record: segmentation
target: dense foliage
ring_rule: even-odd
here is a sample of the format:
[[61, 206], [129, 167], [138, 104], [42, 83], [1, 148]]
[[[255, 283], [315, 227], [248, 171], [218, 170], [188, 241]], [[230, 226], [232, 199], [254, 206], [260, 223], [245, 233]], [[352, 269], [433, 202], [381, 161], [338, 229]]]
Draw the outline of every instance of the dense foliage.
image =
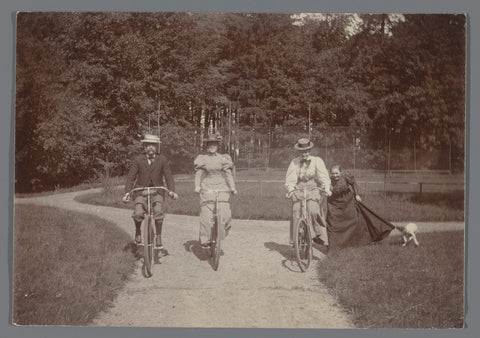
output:
[[193, 157], [200, 151], [201, 138], [210, 129], [224, 134], [226, 149], [234, 155], [249, 154], [261, 165], [264, 158], [284, 158], [285, 153], [272, 154], [271, 149], [291, 148], [292, 140], [307, 132], [309, 115], [312, 123], [311, 136], [317, 144], [331, 147], [352, 144], [352, 134], [359, 148], [384, 148], [388, 145], [399, 147], [413, 144], [426, 151], [439, 147], [450, 147], [457, 169], [463, 169], [465, 121], [465, 15], [325, 15], [315, 18], [276, 14], [220, 13], [99, 13], [24, 12], [17, 15], [16, 124], [15, 156], [17, 190], [28, 190], [37, 183], [47, 187], [77, 183], [100, 176], [124, 174], [130, 157], [140, 149], [138, 141], [143, 133], [160, 131], [163, 151], [169, 156], [175, 171], [191, 171]]

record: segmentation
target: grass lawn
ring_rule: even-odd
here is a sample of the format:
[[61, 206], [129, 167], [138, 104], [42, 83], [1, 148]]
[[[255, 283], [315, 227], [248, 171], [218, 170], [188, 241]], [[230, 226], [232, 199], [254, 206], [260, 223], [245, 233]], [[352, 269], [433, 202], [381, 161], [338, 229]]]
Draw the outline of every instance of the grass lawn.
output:
[[[371, 193], [362, 195], [364, 203], [372, 209], [391, 222], [414, 221], [418, 222], [425, 221], [464, 221], [464, 194], [462, 190], [448, 193], [424, 193], [421, 197], [416, 194], [394, 193], [385, 194], [381, 193]], [[285, 198], [285, 191], [282, 183], [273, 183], [237, 182], [239, 194], [231, 198], [232, 212], [234, 219], [255, 219], [288, 220], [291, 212], [291, 202]], [[176, 189], [181, 197], [176, 201], [166, 198], [165, 212], [173, 214], [199, 215], [198, 195], [193, 192], [193, 182], [180, 182], [176, 182]], [[76, 197], [79, 202], [97, 205], [102, 205], [133, 209], [132, 203], [125, 204], [121, 200], [124, 193], [123, 188], [115, 188], [110, 194], [98, 193], [91, 193]]]
[[16, 205], [14, 225], [13, 294], [13, 323], [20, 325], [85, 325], [109, 305], [135, 268], [136, 258], [125, 248], [131, 238], [115, 225], [96, 217], [55, 208], [30, 205]]
[[[114, 225], [96, 217], [54, 208], [29, 205], [15, 205], [15, 212], [13, 278], [13, 322], [19, 325], [85, 325], [109, 305], [135, 268], [136, 258], [126, 249], [131, 238]], [[330, 254], [321, 262], [318, 271], [319, 278], [339, 300], [341, 305], [352, 315], [357, 326], [363, 328], [462, 328], [464, 318], [464, 231], [419, 233], [420, 247], [416, 248], [412, 245], [402, 248], [400, 236], [389, 237], [379, 244], [357, 248], [350, 248]], [[409, 197], [405, 195], [389, 195], [387, 201], [376, 195], [365, 195], [364, 200], [369, 205], [375, 204], [378, 211], [382, 203], [390, 203], [389, 219], [401, 221], [416, 217], [428, 220], [463, 220], [463, 203], [450, 194], [445, 197], [437, 194], [427, 197]], [[241, 196], [232, 197], [234, 213], [252, 218], [289, 217], [289, 204], [281, 194], [281, 186], [265, 189], [254, 184], [240, 183]], [[178, 190], [182, 198], [178, 201], [167, 200], [167, 212], [176, 213], [188, 211], [198, 216], [198, 197], [192, 191], [192, 182], [178, 183]], [[133, 206], [121, 203], [122, 189], [115, 189], [111, 195], [99, 194], [81, 196], [86, 202], [129, 208]]]
[[378, 244], [365, 247], [345, 249], [328, 255], [320, 264], [318, 271], [320, 280], [332, 291], [346, 310], [352, 314], [358, 327], [365, 328], [462, 328], [464, 317], [464, 231], [424, 233], [419, 235], [420, 246], [416, 248], [412, 245], [402, 248], [400, 244], [401, 240], [399, 236], [389, 237]]

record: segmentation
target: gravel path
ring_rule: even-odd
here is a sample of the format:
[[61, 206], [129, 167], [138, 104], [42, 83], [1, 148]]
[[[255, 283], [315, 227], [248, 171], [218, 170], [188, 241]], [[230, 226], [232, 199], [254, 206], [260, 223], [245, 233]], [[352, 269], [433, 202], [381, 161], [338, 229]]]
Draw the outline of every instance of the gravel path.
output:
[[[144, 327], [231, 327], [254, 328], [354, 328], [351, 318], [338, 306], [337, 301], [319, 281], [315, 265], [325, 256], [320, 247], [315, 248], [313, 265], [307, 273], [301, 273], [294, 260], [293, 250], [288, 244], [288, 221], [252, 221], [234, 220], [232, 231], [223, 244], [224, 253], [217, 272], [212, 269], [207, 252], [198, 246], [198, 217], [167, 214], [165, 221], [163, 242], [167, 252], [152, 269], [153, 276], [147, 279], [141, 275], [141, 262], [110, 308], [95, 318], [91, 326]], [[55, 206], [70, 210], [96, 215], [113, 222], [133, 237], [133, 224], [130, 210], [80, 204], [73, 199], [84, 191], [31, 198], [16, 198], [14, 203], [30, 203]], [[417, 223], [422, 232], [438, 230], [461, 229], [465, 223], [449, 222], [445, 223]]]

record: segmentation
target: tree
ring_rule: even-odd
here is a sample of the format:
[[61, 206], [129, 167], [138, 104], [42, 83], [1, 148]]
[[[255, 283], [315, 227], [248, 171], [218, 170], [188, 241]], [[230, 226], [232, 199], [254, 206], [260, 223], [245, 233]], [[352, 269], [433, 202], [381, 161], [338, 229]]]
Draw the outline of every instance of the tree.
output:
[[[145, 132], [155, 132], [158, 118], [164, 150], [169, 149], [173, 168], [189, 170], [188, 164], [200, 149], [202, 135], [214, 129], [228, 139], [228, 152], [235, 149], [250, 153], [249, 163], [265, 161], [265, 148], [290, 146], [291, 139], [311, 134], [317, 143], [332, 146], [349, 143], [353, 134], [361, 139], [361, 146], [380, 148], [390, 145], [400, 147], [414, 143], [425, 149], [451, 145], [453, 158], [464, 155], [465, 43], [465, 17], [461, 15], [362, 15], [334, 14], [319, 16], [308, 15], [299, 21], [289, 14], [239, 13], [20, 13], [17, 22], [16, 127], [15, 151], [17, 188], [31, 189], [31, 183], [40, 181], [44, 186], [65, 185], [94, 178], [103, 172], [113, 175], [125, 174], [130, 154], [139, 150], [139, 140]], [[313, 128], [308, 130], [309, 119]]]

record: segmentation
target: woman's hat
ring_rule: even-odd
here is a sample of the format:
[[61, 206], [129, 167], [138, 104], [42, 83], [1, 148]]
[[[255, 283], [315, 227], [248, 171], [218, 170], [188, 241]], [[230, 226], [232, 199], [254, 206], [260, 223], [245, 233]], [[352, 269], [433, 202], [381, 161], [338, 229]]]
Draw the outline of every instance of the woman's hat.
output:
[[302, 138], [298, 140], [298, 141], [295, 145], [295, 149], [300, 150], [308, 150], [312, 148], [313, 148], [314, 144], [308, 139], [306, 138]]
[[143, 143], [154, 143], [159, 144], [161, 143], [159, 137], [155, 135], [147, 134], [145, 134], [144, 139], [140, 141]]
[[203, 142], [220, 142], [222, 139], [223, 138], [219, 135], [215, 134], [211, 134], [209, 135], [207, 135], [209, 136], [205, 138], [204, 137]]

